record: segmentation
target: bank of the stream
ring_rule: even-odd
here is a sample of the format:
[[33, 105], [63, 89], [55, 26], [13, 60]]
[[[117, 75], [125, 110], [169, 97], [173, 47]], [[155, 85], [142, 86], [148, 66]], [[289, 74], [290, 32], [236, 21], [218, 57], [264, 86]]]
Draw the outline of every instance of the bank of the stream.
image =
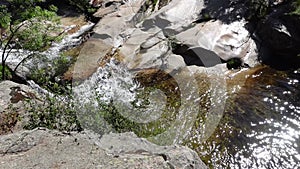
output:
[[[272, 59], [272, 41], [268, 39], [260, 39], [264, 33], [260, 31], [252, 31], [247, 20], [231, 20], [227, 22], [221, 17], [223, 8], [217, 13], [204, 13], [206, 8], [215, 7], [213, 3], [191, 0], [193, 10], [185, 11], [191, 7], [179, 0], [167, 1], [109, 1], [100, 5], [100, 9], [91, 17], [91, 13], [86, 13], [86, 17], [64, 4], [63, 8], [58, 11], [67, 29], [65, 38], [45, 52], [39, 53], [42, 57], [28, 62], [20, 66], [19, 75], [31, 89], [6, 82], [2, 84], [13, 85], [2, 93], [7, 101], [1, 101], [5, 110], [1, 116], [8, 121], [0, 120], [1, 134], [6, 134], [14, 131], [16, 125], [20, 131], [20, 125], [26, 129], [41, 127], [69, 132], [74, 131], [91, 130], [100, 135], [111, 132], [124, 132], [133, 131], [139, 136], [160, 145], [182, 144], [196, 151], [201, 159], [211, 168], [300, 168], [300, 132], [300, 83], [299, 56], [294, 55], [284, 59], [286, 48], [278, 49], [281, 53]], [[261, 28], [274, 31], [276, 41], [282, 36], [289, 42], [293, 42], [291, 55], [297, 53], [297, 33], [287, 37], [290, 32], [278, 33], [284, 28], [268, 27], [267, 19], [273, 21], [279, 18], [273, 17], [272, 10], [265, 21], [258, 18]], [[285, 9], [286, 2], [281, 5], [272, 5], [272, 9]], [[91, 23], [85, 19], [95, 19], [98, 23]], [[13, 106], [15, 97], [22, 98]], [[19, 119], [24, 120], [25, 124], [18, 124]], [[185, 13], [185, 20], [180, 17], [181, 13]], [[286, 69], [285, 71], [279, 70], [277, 65]], [[295, 16], [285, 15], [288, 20]], [[84, 7], [81, 11], [87, 12], [88, 8]], [[261, 62], [271, 65], [263, 66]], [[24, 106], [19, 102], [24, 101]]]

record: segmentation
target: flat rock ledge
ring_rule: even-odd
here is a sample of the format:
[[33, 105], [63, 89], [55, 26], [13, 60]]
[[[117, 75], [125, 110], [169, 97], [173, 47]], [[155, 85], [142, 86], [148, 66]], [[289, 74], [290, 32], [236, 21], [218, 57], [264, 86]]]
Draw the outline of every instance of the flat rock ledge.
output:
[[34, 130], [17, 132], [12, 134], [0, 136], [0, 168], [6, 169], [11, 168], [94, 168], [117, 169], [138, 169], [142, 168], [149, 169], [198, 169], [207, 168], [194, 151], [186, 147], [177, 145], [169, 146], [159, 146], [149, 142], [143, 138], [139, 138], [133, 133], [125, 133], [117, 134], [111, 133], [106, 135], [100, 136], [89, 131], [84, 131], [80, 133], [64, 133], [46, 129], [40, 128]]

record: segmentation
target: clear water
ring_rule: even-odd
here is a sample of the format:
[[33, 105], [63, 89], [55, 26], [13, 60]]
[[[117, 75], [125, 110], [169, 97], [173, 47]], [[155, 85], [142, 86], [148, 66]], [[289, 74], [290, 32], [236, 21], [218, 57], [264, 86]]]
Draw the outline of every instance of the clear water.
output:
[[[75, 94], [81, 103], [82, 112], [79, 116], [84, 126], [99, 133], [114, 131], [133, 131], [140, 136], [145, 137], [154, 142], [163, 145], [167, 144], [180, 143], [188, 146], [196, 151], [204, 162], [211, 168], [300, 168], [300, 162], [300, 77], [300, 70], [282, 72], [268, 68], [264, 68], [251, 75], [238, 93], [225, 97], [226, 92], [220, 89], [224, 82], [220, 83], [220, 79], [210, 80], [217, 77], [187, 78], [189, 73], [175, 74], [166, 79], [163, 74], [155, 74], [143, 80], [136, 78], [137, 74], [126, 69], [126, 66], [119, 64], [113, 60], [104, 67], [100, 69], [89, 79], [74, 88]], [[113, 115], [108, 118], [118, 117], [122, 119], [118, 127], [123, 130], [116, 130], [116, 125], [111, 124], [116, 121], [105, 118], [105, 114], [108, 109]], [[226, 100], [225, 109], [219, 106]], [[197, 79], [191, 82], [187, 79]], [[158, 81], [158, 85], [151, 81]], [[204, 82], [201, 87], [199, 81]]]
[[268, 68], [257, 72], [248, 79], [246, 84], [238, 94], [230, 97], [225, 107], [225, 112], [217, 129], [213, 135], [204, 143], [197, 143], [192, 140], [188, 140], [186, 144], [197, 151], [203, 160], [212, 168], [292, 168], [300, 168], [300, 88], [300, 70], [284, 72], [278, 71]]
[[[119, 63], [112, 59], [107, 65], [101, 67], [88, 79], [79, 85], [74, 82], [74, 93], [79, 103], [80, 114], [79, 115], [82, 125], [99, 133], [103, 133], [111, 131], [117, 131], [121, 132], [128, 131], [134, 131], [138, 136], [145, 137], [158, 144], [162, 145], [178, 143], [182, 143], [183, 139], [188, 135], [195, 122], [200, 113], [205, 117], [205, 121], [201, 123], [201, 131], [198, 138], [202, 140], [209, 136], [217, 125], [215, 125], [220, 119], [223, 112], [223, 106], [225, 102], [226, 85], [225, 80], [214, 80], [203, 74], [201, 78], [192, 76], [188, 69], [183, 69], [172, 73], [166, 73], [164, 70], [156, 69], [143, 70], [142, 72], [129, 71], [126, 66]], [[208, 104], [215, 105], [209, 107]]]

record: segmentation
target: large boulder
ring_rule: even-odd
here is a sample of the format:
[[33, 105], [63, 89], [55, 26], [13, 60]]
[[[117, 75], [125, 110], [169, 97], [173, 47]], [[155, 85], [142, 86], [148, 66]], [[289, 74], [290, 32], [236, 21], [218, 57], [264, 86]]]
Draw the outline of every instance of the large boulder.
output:
[[287, 15], [275, 17], [270, 16], [264, 21], [259, 24], [261, 24], [258, 30], [258, 33], [264, 44], [268, 47], [275, 53], [282, 56], [293, 55], [300, 53], [300, 34], [298, 30], [300, 29], [300, 17]]
[[262, 60], [268, 62], [272, 64], [284, 66], [300, 66], [299, 61], [300, 63], [300, 56], [296, 56], [300, 54], [300, 32], [299, 34], [300, 26], [300, 19], [299, 15], [293, 15], [289, 12], [291, 12], [291, 8], [289, 3], [287, 3], [277, 7], [274, 7], [273, 12], [268, 15], [266, 19], [259, 21], [257, 29], [257, 34], [261, 41], [262, 46], [265, 52], [262, 56]]
[[158, 146], [138, 137], [132, 133], [112, 134], [105, 135], [101, 137], [98, 135], [88, 131], [80, 133], [64, 133], [42, 129], [36, 129], [31, 131], [27, 131], [6, 135], [0, 137], [0, 168], [87, 168], [101, 168], [114, 169], [137, 168], [149, 168], [153, 169], [160, 168], [170, 169], [174, 168], [199, 169], [207, 168], [194, 151], [182, 146]]
[[81, 50], [78, 57], [76, 62], [65, 75], [65, 78], [68, 79], [81, 80], [85, 79], [89, 77], [96, 71], [99, 66], [99, 63], [112, 48], [112, 46], [111, 46], [99, 39], [94, 38], [90, 38], [84, 45]]
[[[240, 21], [236, 21], [229, 24], [222, 23], [221, 21], [210, 21], [203, 23], [198, 24], [191, 28], [176, 35], [176, 39], [183, 44], [187, 46], [186, 52], [191, 51], [200, 58], [204, 66], [213, 66], [222, 62], [218, 58], [220, 58], [225, 61], [226, 61], [232, 58], [239, 58], [249, 65], [254, 67], [258, 62], [254, 59], [257, 58], [257, 49], [254, 40], [250, 37], [250, 33], [246, 30], [245, 26], [246, 22], [242, 20]], [[186, 58], [191, 56], [190, 53]], [[212, 51], [210, 55], [208, 51]], [[182, 51], [184, 56], [185, 51]]]
[[[106, 15], [95, 25], [94, 29], [94, 33], [93, 37], [102, 40], [109, 45], [116, 47], [117, 47], [122, 44], [127, 35], [134, 29], [134, 25], [140, 20], [135, 20], [136, 18], [135, 17], [138, 13], [144, 2], [143, 0], [138, 0], [134, 1], [130, 1], [124, 4], [119, 6], [115, 12], [110, 13]], [[105, 10], [105, 8], [100, 11], [98, 11], [98, 13], [104, 10]]]

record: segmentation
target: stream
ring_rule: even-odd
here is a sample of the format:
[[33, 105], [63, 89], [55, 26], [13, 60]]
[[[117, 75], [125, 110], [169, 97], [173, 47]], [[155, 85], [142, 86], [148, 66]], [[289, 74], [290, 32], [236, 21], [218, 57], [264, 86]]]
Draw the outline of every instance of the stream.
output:
[[234, 96], [228, 98], [223, 117], [214, 133], [208, 140], [203, 143], [194, 142], [192, 139], [187, 141], [186, 145], [197, 151], [201, 158], [212, 168], [300, 168], [300, 131], [300, 89], [300, 70], [288, 71], [279, 71], [269, 68], [265, 68], [258, 71], [248, 78], [245, 86]]
[[[248, 77], [245, 84], [238, 92], [234, 92], [225, 98], [215, 92], [221, 85], [208, 88], [199, 97], [189, 94], [180, 100], [181, 106], [176, 105], [176, 99], [172, 101], [169, 97], [179, 97], [176, 87], [166, 88], [161, 88], [153, 82], [147, 84], [134, 80], [135, 74], [121, 65], [111, 61], [104, 68], [100, 68], [91, 78], [75, 88], [75, 92], [81, 101], [81, 105], [87, 105], [79, 116], [83, 125], [88, 128], [100, 133], [112, 131], [116, 131], [114, 127], [121, 128], [118, 132], [133, 131], [139, 136], [148, 138], [149, 140], [161, 145], [174, 144], [174, 143], [186, 145], [196, 151], [204, 162], [211, 168], [300, 168], [300, 142], [299, 138], [300, 120], [300, 70], [286, 71], [280, 71], [267, 67], [262, 67]], [[106, 115], [99, 113], [103, 110], [103, 106], [115, 108], [117, 116], [123, 118], [118, 126], [112, 125], [112, 121], [98, 117]], [[189, 88], [188, 92], [198, 92], [190, 87], [194, 84], [183, 79], [186, 83], [177, 84], [181, 92], [187, 92], [183, 89]], [[211, 102], [217, 98], [227, 101], [224, 108]], [[216, 122], [212, 125], [208, 125], [209, 115], [214, 115], [215, 119], [209, 123]], [[192, 105], [201, 105], [208, 103], [212, 106], [206, 110], [204, 106], [196, 107]], [[206, 128], [216, 129], [210, 134]], [[176, 78], [173, 74], [173, 79], [178, 80], [184, 77]], [[172, 84], [174, 82], [166, 80], [166, 83]], [[163, 79], [156, 80], [164, 83]], [[149, 96], [149, 86], [155, 87], [150, 89]], [[204, 82], [206, 77], [201, 77]], [[209, 94], [211, 99], [206, 99]], [[219, 115], [216, 111], [222, 111]], [[204, 138], [207, 134], [210, 138]]]
[[[160, 145], [180, 144], [185, 145], [196, 151], [202, 160], [211, 168], [300, 168], [300, 82], [300, 70], [279, 71], [266, 66], [263, 66], [254, 73], [249, 74], [244, 86], [236, 92], [226, 92], [226, 76], [220, 76], [222, 71], [217, 71], [212, 74], [206, 72], [195, 77], [190, 69], [183, 69], [172, 72], [164, 72], [163, 68], [155, 70], [150, 69], [143, 72], [128, 69], [124, 64], [112, 59], [102, 66], [93, 75], [83, 82], [73, 81], [73, 93], [77, 102], [78, 113], [77, 115], [83, 127], [101, 134], [112, 132], [121, 132], [134, 131], [139, 137], [144, 137], [153, 142]], [[76, 33], [68, 36], [60, 43], [54, 46], [43, 54], [47, 56], [58, 56], [61, 50], [80, 44], [80, 36], [86, 31], [92, 28], [94, 24], [87, 24]], [[32, 87], [41, 89], [37, 84], [29, 83]], [[13, 53], [10, 62], [16, 62]]]

